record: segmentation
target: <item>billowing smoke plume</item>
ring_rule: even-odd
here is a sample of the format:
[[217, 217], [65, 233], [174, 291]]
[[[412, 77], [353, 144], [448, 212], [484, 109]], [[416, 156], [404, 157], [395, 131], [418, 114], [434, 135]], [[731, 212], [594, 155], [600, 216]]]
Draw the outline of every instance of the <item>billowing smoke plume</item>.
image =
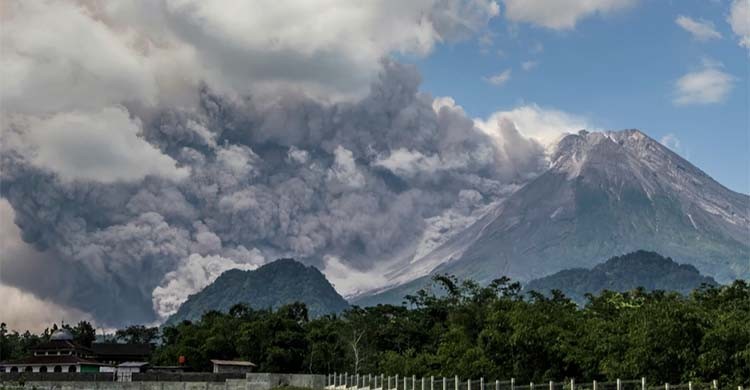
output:
[[[81, 6], [52, 2], [28, 15], [30, 5], [12, 2], [7, 29], [26, 34], [24, 15], [37, 24], [55, 16], [78, 21], [66, 31], [89, 28], [82, 42], [50, 42], [30, 36], [2, 36], [12, 66], [2, 71], [19, 73], [6, 91], [2, 135], [2, 195], [12, 206], [23, 239], [42, 254], [32, 259], [2, 257], [2, 282], [90, 313], [103, 324], [150, 322], [171, 314], [185, 298], [230, 268], [252, 269], [279, 256], [292, 256], [340, 275], [348, 270], [357, 275], [423, 254], [447, 231], [472, 221], [479, 209], [500, 198], [544, 167], [543, 146], [522, 136], [511, 121], [478, 126], [451, 99], [435, 99], [419, 91], [420, 77], [414, 67], [380, 58], [394, 51], [426, 53], [435, 43], [463, 37], [480, 29], [498, 9], [486, 1], [413, 1], [414, 11], [391, 13], [404, 2], [385, 2], [346, 14], [368, 20], [365, 27], [332, 14], [332, 32], [351, 37], [302, 35], [293, 24], [309, 22], [289, 8], [264, 13], [279, 26], [246, 9], [252, 23], [228, 23], [235, 13], [210, 9], [215, 2], [161, 1], [132, 7], [88, 2]], [[361, 79], [371, 80], [368, 92], [331, 100], [321, 96], [353, 95]], [[184, 73], [199, 79], [193, 87], [175, 81]], [[87, 62], [75, 56], [94, 54], [98, 45], [110, 47]], [[344, 293], [355, 293], [353, 285], [341, 284]], [[70, 58], [80, 61], [84, 69], [75, 70]], [[30, 275], [41, 270], [42, 283]], [[73, 54], [64, 52], [73, 45], [80, 45]], [[54, 62], [66, 65], [53, 73]], [[23, 67], [38, 74], [20, 74]], [[78, 79], [65, 73], [79, 71]]]

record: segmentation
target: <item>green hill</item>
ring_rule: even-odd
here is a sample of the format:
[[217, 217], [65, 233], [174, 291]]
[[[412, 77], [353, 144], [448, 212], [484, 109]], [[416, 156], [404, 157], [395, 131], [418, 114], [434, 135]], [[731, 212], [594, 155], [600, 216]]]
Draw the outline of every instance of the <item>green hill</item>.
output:
[[671, 258], [664, 257], [656, 253], [642, 250], [613, 258], [590, 269], [579, 268], [564, 270], [545, 277], [533, 280], [524, 287], [525, 291], [536, 291], [548, 294], [552, 289], [560, 290], [579, 304], [586, 303], [585, 293], [592, 293], [596, 294], [604, 290], [619, 291], [626, 291], [641, 287], [649, 291], [655, 290], [674, 291], [686, 294], [703, 284], [718, 285], [713, 278], [701, 275], [696, 268], [691, 265], [675, 263]]
[[292, 259], [280, 259], [252, 271], [230, 270], [224, 273], [203, 290], [191, 296], [184, 302], [176, 313], [168, 319], [167, 324], [173, 324], [185, 320], [198, 320], [206, 311], [215, 310], [225, 312], [238, 303], [245, 303], [254, 309], [277, 308], [285, 304], [296, 302], [306, 303], [311, 318], [331, 313], [338, 313], [348, 308], [349, 304], [336, 291], [326, 278], [317, 268], [304, 265]]

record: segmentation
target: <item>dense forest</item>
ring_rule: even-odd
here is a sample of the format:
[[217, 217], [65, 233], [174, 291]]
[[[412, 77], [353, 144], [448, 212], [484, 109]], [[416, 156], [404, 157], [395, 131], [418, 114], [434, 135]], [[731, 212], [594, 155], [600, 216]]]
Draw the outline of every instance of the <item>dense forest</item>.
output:
[[[259, 371], [328, 373], [346, 372], [500, 378], [539, 382], [555, 379], [605, 380], [647, 377], [649, 381], [676, 383], [717, 379], [724, 385], [750, 385], [750, 285], [742, 280], [727, 286], [704, 286], [687, 295], [638, 289], [623, 293], [607, 291], [588, 296], [585, 306], [578, 306], [557, 290], [546, 296], [535, 292], [523, 293], [520, 285], [503, 278], [483, 287], [469, 280], [461, 282], [450, 276], [436, 276], [432, 288], [407, 297], [405, 306], [354, 307], [338, 315], [330, 315], [310, 319], [305, 304], [297, 303], [283, 306], [276, 310], [256, 310], [242, 304], [233, 306], [227, 313], [208, 312], [197, 322], [186, 321], [160, 329], [137, 326], [118, 331], [115, 337], [122, 342], [152, 342], [157, 346], [151, 360], [156, 364], [175, 365], [179, 356], [185, 356], [189, 367], [195, 370], [209, 370], [209, 359], [247, 359], [256, 363]], [[0, 334], [0, 358], [7, 359], [22, 355], [35, 343], [49, 336], [49, 330], [39, 336], [9, 332], [3, 327]], [[71, 328], [75, 337], [83, 343], [91, 341], [90, 324], [81, 323]]]

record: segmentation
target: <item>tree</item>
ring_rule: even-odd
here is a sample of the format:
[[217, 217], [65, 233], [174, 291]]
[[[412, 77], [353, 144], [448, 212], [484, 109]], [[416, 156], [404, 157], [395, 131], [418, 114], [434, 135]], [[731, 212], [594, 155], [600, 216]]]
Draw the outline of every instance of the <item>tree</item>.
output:
[[123, 341], [128, 344], [152, 344], [157, 340], [159, 333], [159, 327], [146, 327], [142, 325], [133, 325], [121, 330], [116, 330], [115, 339], [119, 341]]

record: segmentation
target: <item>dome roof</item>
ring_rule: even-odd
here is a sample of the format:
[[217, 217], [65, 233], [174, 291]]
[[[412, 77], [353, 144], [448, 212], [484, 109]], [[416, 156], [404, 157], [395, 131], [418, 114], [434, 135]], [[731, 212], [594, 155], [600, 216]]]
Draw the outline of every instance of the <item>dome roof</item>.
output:
[[50, 338], [52, 340], [73, 340], [73, 337], [71, 333], [66, 329], [59, 329], [52, 334]]

